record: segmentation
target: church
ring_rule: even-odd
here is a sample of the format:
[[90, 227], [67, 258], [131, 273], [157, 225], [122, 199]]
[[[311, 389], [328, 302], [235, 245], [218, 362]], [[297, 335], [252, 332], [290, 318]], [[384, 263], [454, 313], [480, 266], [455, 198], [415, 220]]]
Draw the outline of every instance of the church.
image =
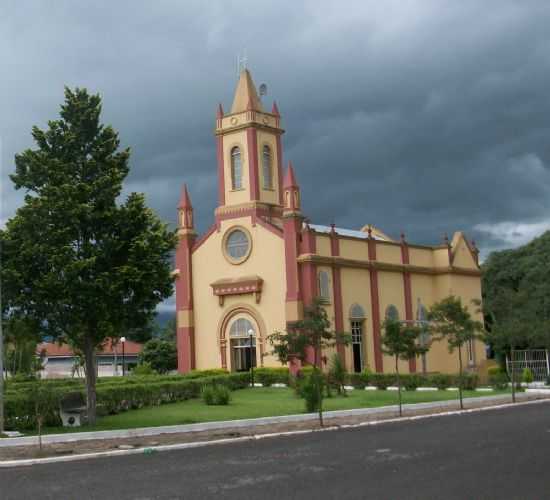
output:
[[[348, 371], [394, 372], [394, 361], [383, 354], [381, 345], [382, 327], [385, 318], [423, 322], [431, 304], [452, 294], [461, 297], [464, 305], [481, 298], [481, 275], [476, 247], [460, 232], [433, 246], [414, 244], [403, 235], [395, 240], [371, 224], [355, 230], [310, 223], [301, 199], [299, 182], [308, 182], [296, 174], [291, 162], [284, 170], [281, 117], [275, 101], [270, 112], [266, 111], [248, 69], [240, 73], [230, 112], [226, 113], [220, 104], [217, 113], [215, 131], [217, 157], [218, 201], [212, 226], [200, 236], [195, 233], [191, 198], [185, 184], [178, 205], [178, 247], [176, 253], [176, 288], [178, 371], [184, 373], [194, 369], [223, 368], [232, 371], [249, 370], [251, 366], [275, 367], [282, 365], [270, 354], [269, 334], [286, 329], [286, 325], [302, 318], [304, 307], [316, 297], [321, 299], [335, 331], [351, 333], [352, 343], [335, 347]], [[458, 372], [456, 354], [449, 354], [446, 342], [434, 342], [428, 353], [410, 362], [401, 362], [403, 372]], [[475, 341], [467, 346], [464, 367], [473, 370], [486, 358], [483, 342]]]

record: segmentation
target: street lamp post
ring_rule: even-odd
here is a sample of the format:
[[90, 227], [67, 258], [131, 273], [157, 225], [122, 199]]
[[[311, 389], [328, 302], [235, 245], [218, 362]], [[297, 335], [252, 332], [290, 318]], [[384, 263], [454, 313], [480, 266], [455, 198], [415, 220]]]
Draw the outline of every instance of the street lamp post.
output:
[[253, 389], [254, 385], [254, 363], [253, 352], [253, 348], [254, 330], [250, 329], [248, 331], [249, 336], [250, 358], [250, 362], [251, 382], [251, 386]]
[[126, 339], [125, 337], [121, 337], [120, 342], [121, 340], [122, 348], [122, 372], [123, 378], [125, 375], [125, 345]]

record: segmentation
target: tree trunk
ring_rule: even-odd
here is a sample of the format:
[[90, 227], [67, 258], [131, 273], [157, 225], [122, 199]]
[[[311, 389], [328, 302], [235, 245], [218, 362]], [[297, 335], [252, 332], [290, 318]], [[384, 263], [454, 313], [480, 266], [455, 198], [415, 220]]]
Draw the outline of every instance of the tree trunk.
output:
[[96, 422], [96, 363], [94, 346], [90, 339], [86, 339], [84, 352], [85, 358], [86, 384], [86, 392], [87, 416], [89, 425], [94, 425]]
[[315, 374], [318, 397], [318, 410], [320, 428], [324, 426], [323, 417], [323, 412], [322, 403], [323, 399], [321, 381], [322, 373], [320, 369], [320, 347], [318, 344], [315, 348], [315, 366], [314, 370], [319, 372]]
[[398, 356], [395, 356], [395, 363], [397, 382], [398, 388], [398, 392], [399, 412], [399, 416], [402, 416], [402, 402], [401, 385], [399, 372], [398, 363]]
[[514, 360], [514, 356], [515, 350], [513, 345], [511, 345], [511, 357], [510, 361], [511, 373], [512, 395], [512, 400], [514, 404], [516, 401], [516, 396], [515, 389], [516, 391], [515, 383], [515, 379]]
[[464, 410], [463, 401], [462, 386], [463, 382], [462, 377], [463, 379], [462, 372], [462, 359], [461, 346], [458, 347], [459, 361], [459, 392], [460, 408]]

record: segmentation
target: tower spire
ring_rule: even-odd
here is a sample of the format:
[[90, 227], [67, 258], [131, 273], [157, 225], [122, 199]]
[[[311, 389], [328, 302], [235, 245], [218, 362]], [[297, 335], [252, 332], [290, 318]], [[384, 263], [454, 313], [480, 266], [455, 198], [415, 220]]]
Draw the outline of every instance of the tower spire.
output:
[[298, 214], [301, 212], [300, 201], [300, 190], [295, 175], [292, 163], [289, 161], [283, 184], [284, 188], [284, 215]]
[[194, 228], [193, 213], [193, 209], [190, 197], [187, 188], [186, 184], [184, 184], [181, 192], [180, 199], [178, 205], [178, 215], [179, 213], [178, 222], [180, 231], [183, 230], [188, 230], [192, 231]]
[[237, 113], [249, 110], [259, 111], [264, 112], [263, 108], [249, 70], [245, 68], [241, 71], [238, 83], [236, 89], [231, 110], [231, 113]]

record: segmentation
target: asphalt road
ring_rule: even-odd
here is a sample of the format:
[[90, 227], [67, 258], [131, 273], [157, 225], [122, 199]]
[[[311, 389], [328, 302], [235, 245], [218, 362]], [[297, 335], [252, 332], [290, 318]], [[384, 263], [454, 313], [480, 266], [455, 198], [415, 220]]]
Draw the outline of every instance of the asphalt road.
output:
[[178, 451], [11, 469], [0, 469], [0, 499], [71, 499], [186, 499], [226, 498], [233, 499], [396, 499], [550, 499], [550, 403], [541, 403], [465, 415], [441, 417], [361, 428], [280, 438]]

